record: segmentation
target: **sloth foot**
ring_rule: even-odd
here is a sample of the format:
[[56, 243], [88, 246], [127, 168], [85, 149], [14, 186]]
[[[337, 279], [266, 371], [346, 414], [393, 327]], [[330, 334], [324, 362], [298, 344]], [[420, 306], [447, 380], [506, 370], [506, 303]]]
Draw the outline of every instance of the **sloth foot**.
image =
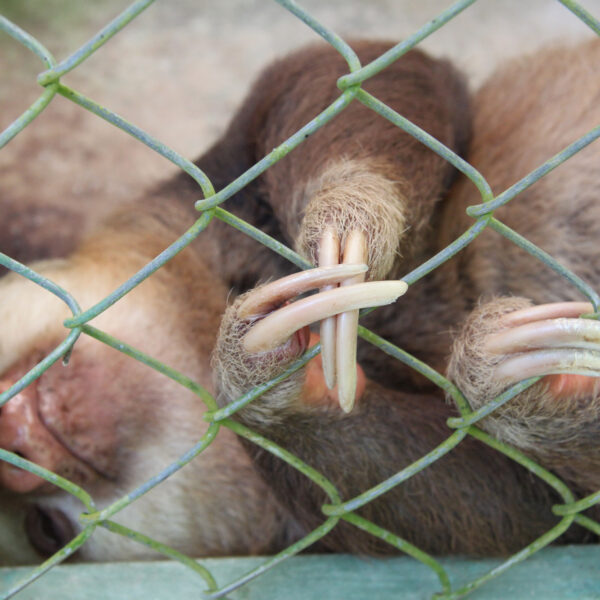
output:
[[[353, 406], [357, 384], [356, 345], [358, 322], [358, 311], [363, 308], [389, 304], [406, 291], [406, 283], [397, 281], [363, 282], [367, 267], [360, 262], [365, 259], [364, 236], [357, 231], [349, 237], [344, 249], [343, 264], [331, 264], [331, 255], [327, 257], [329, 265], [276, 281], [256, 291], [238, 308], [241, 318], [252, 318], [279, 303], [286, 302], [296, 295], [320, 287], [320, 293], [284, 306], [260, 320], [246, 335], [243, 342], [246, 350], [253, 353], [273, 349], [281, 344], [295, 332], [317, 321], [321, 321], [321, 343], [325, 354], [322, 358], [323, 376], [328, 388], [333, 389], [337, 382], [337, 393], [341, 408], [348, 413]], [[335, 248], [337, 241], [331, 233], [325, 244], [328, 250]]]
[[[291, 361], [304, 352], [309, 344], [309, 324], [349, 311], [357, 311], [363, 308], [390, 304], [406, 291], [407, 285], [401, 281], [385, 281], [344, 284], [365, 273], [368, 268], [363, 264], [342, 264], [308, 270], [278, 280], [255, 289], [241, 298], [229, 309], [224, 318], [215, 355], [215, 366], [220, 378], [220, 386], [231, 399], [255, 385], [262, 383], [275, 375]], [[352, 408], [356, 392], [357, 374], [355, 358], [347, 370], [343, 368], [337, 372], [338, 384], [337, 393], [342, 409], [347, 412]], [[291, 302], [295, 297], [309, 291], [338, 284], [343, 285]]]
[[473, 312], [456, 342], [448, 370], [450, 378], [454, 380], [475, 409], [518, 382], [533, 377], [543, 377], [544, 389], [550, 393], [550, 398], [580, 398], [594, 394], [600, 375], [600, 322], [579, 317], [594, 310], [591, 304], [582, 302], [566, 302], [532, 306], [528, 300], [517, 298], [504, 298], [482, 306]]
[[[395, 263], [406, 226], [406, 203], [407, 183], [398, 180], [396, 168], [384, 162], [364, 158], [355, 160], [345, 159], [336, 161], [327, 166], [319, 177], [307, 184], [304, 195], [311, 198], [305, 208], [296, 243], [297, 249], [313, 263], [321, 267], [343, 264], [367, 263], [369, 270], [339, 284], [341, 287], [362, 282], [366, 279], [374, 281], [386, 279]], [[337, 384], [342, 402], [351, 405], [355, 381], [356, 345], [357, 339], [358, 311], [348, 311], [322, 321], [320, 333], [325, 380], [330, 390]]]
[[600, 459], [597, 442], [600, 429], [600, 322], [580, 316], [593, 311], [591, 303], [567, 302], [534, 306], [524, 298], [502, 298], [484, 305], [472, 312], [455, 344], [449, 367], [449, 376], [463, 392], [474, 410], [484, 405], [518, 382], [537, 376], [541, 379], [498, 407], [478, 423], [498, 440], [518, 448], [547, 468], [587, 490], [597, 490], [600, 470]]

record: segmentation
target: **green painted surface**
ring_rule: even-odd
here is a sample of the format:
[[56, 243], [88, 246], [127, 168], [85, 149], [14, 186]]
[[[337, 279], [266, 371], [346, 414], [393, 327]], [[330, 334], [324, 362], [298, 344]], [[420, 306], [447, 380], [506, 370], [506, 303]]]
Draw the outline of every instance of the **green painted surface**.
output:
[[[230, 600], [389, 600], [425, 600], [440, 589], [434, 573], [410, 558], [396, 558], [383, 560], [365, 559], [343, 555], [331, 556], [306, 555], [291, 559], [229, 595]], [[65, 565], [56, 568], [15, 596], [18, 600], [69, 600], [73, 599], [98, 600], [127, 600], [202, 599], [203, 582], [200, 578], [181, 565], [173, 562], [161, 562]], [[553, 547], [543, 551], [468, 596], [474, 600], [508, 600], [532, 599], [555, 600], [600, 600], [600, 546]], [[450, 574], [454, 589], [475, 578], [500, 562], [492, 560], [466, 560], [450, 558], [440, 560]], [[259, 565], [265, 559], [257, 558], [212, 559], [201, 562], [211, 570], [220, 586]], [[26, 574], [28, 567], [0, 570], [0, 590], [5, 590]]]

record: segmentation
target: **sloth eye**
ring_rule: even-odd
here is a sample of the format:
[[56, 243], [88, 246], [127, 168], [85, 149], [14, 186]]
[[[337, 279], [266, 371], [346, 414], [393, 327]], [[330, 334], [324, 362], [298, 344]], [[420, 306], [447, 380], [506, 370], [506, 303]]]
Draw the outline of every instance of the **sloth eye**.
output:
[[25, 521], [25, 527], [28, 538], [33, 547], [44, 557], [49, 557], [59, 550], [75, 537], [75, 532], [71, 523], [65, 514], [61, 511], [57, 509], [43, 507], [39, 505], [32, 505], [27, 513]]

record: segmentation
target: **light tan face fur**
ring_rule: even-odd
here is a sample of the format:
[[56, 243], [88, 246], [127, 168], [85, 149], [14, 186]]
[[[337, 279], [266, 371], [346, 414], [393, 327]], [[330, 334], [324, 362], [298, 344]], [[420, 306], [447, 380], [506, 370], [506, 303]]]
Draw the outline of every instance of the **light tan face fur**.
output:
[[[26, 457], [70, 478], [90, 492], [101, 509], [154, 476], [197, 443], [207, 427], [201, 416], [205, 409], [201, 400], [183, 387], [142, 364], [83, 334], [76, 344], [68, 365], [57, 363], [31, 385], [41, 392], [42, 421], [63, 444], [68, 460], [54, 464], [48, 450], [33, 448], [37, 455]], [[200, 555], [250, 551], [247, 540], [254, 539], [257, 547], [266, 544], [262, 514], [271, 501], [269, 492], [257, 478], [234, 436], [222, 430], [213, 444], [182, 471], [137, 501], [134, 508], [126, 509], [114, 519], [192, 555]], [[144, 283], [91, 323], [182, 372], [198, 374], [198, 382], [210, 390], [212, 385], [208, 362], [210, 347], [202, 354], [190, 345], [177, 321], [178, 308], [172, 294], [159, 277]], [[4, 324], [0, 354], [0, 369], [4, 374], [17, 356], [37, 360], [64, 339], [68, 332], [61, 322], [71, 314], [68, 308], [45, 290], [13, 274], [0, 281], [0, 318]], [[89, 307], [121, 284], [131, 265], [98, 263], [84, 256], [70, 262], [56, 261], [34, 265], [36, 270], [72, 293], [83, 308]], [[99, 530], [79, 554], [85, 559], [110, 560], [151, 556], [149, 549]], [[83, 507], [76, 499], [45, 484], [31, 493], [30, 502], [66, 513], [75, 529]], [[15, 450], [28, 448], [28, 436], [34, 439], [41, 424], [21, 425], [21, 434], [14, 439]], [[81, 449], [81, 441], [86, 435], [86, 427], [90, 427], [97, 447], [94, 454]], [[215, 517], [230, 502], [238, 508], [227, 522]], [[72, 448], [85, 464], [79, 470], [71, 452]], [[89, 462], [102, 465], [101, 473], [87, 467]], [[49, 399], [49, 392], [62, 384], [61, 392]], [[80, 396], [74, 399], [66, 395], [70, 389]], [[212, 475], [215, 470], [220, 473], [218, 483]], [[73, 380], [76, 387], [63, 387]], [[163, 310], [170, 299], [169, 311]]]

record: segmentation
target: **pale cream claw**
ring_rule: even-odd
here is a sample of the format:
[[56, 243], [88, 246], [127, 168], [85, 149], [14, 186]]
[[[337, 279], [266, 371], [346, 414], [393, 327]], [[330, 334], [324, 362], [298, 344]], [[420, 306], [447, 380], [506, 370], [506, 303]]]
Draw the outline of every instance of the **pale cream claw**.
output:
[[238, 309], [238, 314], [240, 318], [244, 319], [265, 314], [282, 303], [300, 294], [317, 288], [323, 285], [337, 283], [367, 271], [367, 266], [363, 264], [346, 264], [315, 268], [299, 272], [277, 280], [258, 288], [248, 296]]
[[528, 378], [533, 377], [564, 373], [598, 377], [600, 373], [600, 352], [581, 351], [568, 348], [549, 350], [540, 350], [517, 355], [502, 362], [495, 368], [493, 377], [507, 385], [511, 385]]
[[600, 322], [591, 319], [565, 318], [556, 318], [545, 320], [535, 321], [499, 332], [488, 337], [485, 344], [485, 349], [489, 352], [497, 354], [505, 354], [543, 348], [563, 347], [600, 350]]
[[[322, 320], [320, 325], [321, 357], [325, 382], [328, 388], [333, 389], [336, 384], [336, 336], [337, 318], [334, 316]], [[340, 244], [338, 236], [333, 229], [327, 229], [324, 234], [319, 244], [318, 257], [318, 262], [320, 267], [325, 267], [339, 264], [340, 258]], [[332, 285], [322, 287], [320, 291], [326, 291], [335, 287]]]
[[540, 305], [536, 305], [508, 313], [502, 317], [502, 324], [509, 326], [516, 326], [535, 321], [551, 319], [561, 317], [572, 318], [579, 317], [580, 315], [593, 312], [593, 307], [591, 303], [585, 302], [558, 302]]
[[407, 284], [402, 281], [378, 281], [358, 284], [322, 292], [287, 305], [271, 313], [263, 319], [255, 323], [243, 339], [244, 348], [251, 353], [263, 352], [274, 349], [285, 342], [294, 332], [312, 323], [345, 311], [389, 304], [393, 302], [407, 290]]
[[[356, 395], [357, 373], [356, 357], [357, 349], [357, 339], [359, 314], [358, 310], [338, 314], [336, 332], [336, 376], [338, 388], [338, 396], [341, 409], [348, 414], [353, 407]], [[354, 230], [347, 236], [342, 259], [344, 264], [366, 261], [368, 257], [367, 242], [364, 233]], [[350, 286], [364, 281], [365, 275], [364, 273], [340, 283], [340, 287]]]

